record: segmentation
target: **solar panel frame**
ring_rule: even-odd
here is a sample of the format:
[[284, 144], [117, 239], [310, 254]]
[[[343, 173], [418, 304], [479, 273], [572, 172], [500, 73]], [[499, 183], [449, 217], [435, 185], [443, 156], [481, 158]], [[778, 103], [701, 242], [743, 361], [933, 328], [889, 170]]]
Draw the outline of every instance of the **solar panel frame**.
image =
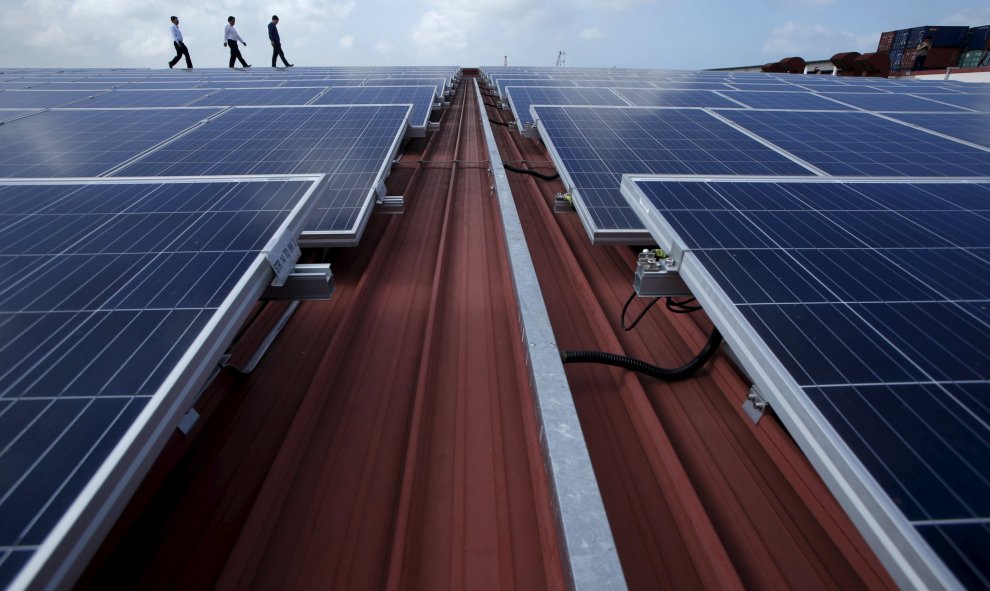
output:
[[106, 174], [123, 163], [159, 147], [220, 113], [220, 108], [188, 108], [126, 109], [82, 109], [66, 108], [45, 110], [5, 123], [0, 129], [0, 177], [13, 178], [42, 178], [98, 176]]
[[0, 107], [13, 108], [43, 109], [68, 106], [91, 98], [106, 92], [102, 90], [94, 91], [79, 90], [81, 91], [53, 90], [5, 89], [0, 92]]
[[990, 112], [986, 113], [959, 113], [927, 114], [922, 115], [909, 113], [890, 114], [889, 118], [898, 121], [972, 145], [986, 149], [990, 149]]
[[436, 109], [439, 98], [436, 94], [436, 87], [432, 85], [412, 85], [408, 86], [395, 85], [391, 86], [349, 86], [331, 87], [313, 99], [312, 105], [399, 104], [408, 104], [412, 106], [412, 111], [410, 117], [410, 126], [415, 129], [424, 132], [428, 125], [431, 112]]
[[558, 87], [538, 86], [505, 86], [505, 96], [510, 105], [511, 111], [521, 131], [528, 124], [533, 124], [532, 113], [529, 107], [536, 105], [556, 106], [571, 105], [629, 106], [629, 102], [610, 88], [562, 86]]
[[239, 87], [211, 88], [210, 93], [192, 102], [190, 106], [234, 107], [255, 106], [298, 106], [310, 104], [328, 88], [324, 86], [298, 87], [280, 86], [273, 88]]
[[870, 112], [834, 111], [727, 110], [718, 109], [713, 112], [833, 176], [982, 177], [990, 175], [990, 152], [983, 148], [944, 137], [903, 123], [889, 116]]
[[[212, 120], [210, 129], [194, 128], [106, 173], [110, 176], [158, 176], [284, 174], [328, 174], [328, 179], [312, 217], [300, 239], [300, 244], [309, 247], [352, 246], [358, 243], [372, 211], [376, 195], [385, 198], [384, 180], [407, 132], [411, 105], [308, 105], [289, 107], [261, 106], [229, 108]], [[347, 138], [351, 143], [345, 148], [324, 144], [339, 124], [342, 131], [350, 133], [349, 123], [378, 134], [361, 133]], [[327, 110], [329, 127], [318, 128], [311, 117], [321, 110]], [[346, 155], [359, 154], [339, 159], [330, 152], [336, 149], [346, 149]], [[291, 142], [292, 134], [302, 134], [310, 143]], [[315, 143], [314, 133], [323, 133], [323, 145]], [[291, 118], [311, 114], [309, 119], [292, 122]], [[246, 152], [230, 151], [231, 143]], [[262, 123], [254, 127], [252, 116]], [[307, 160], [299, 151], [314, 156]], [[276, 135], [284, 129], [285, 136]], [[381, 145], [373, 144], [380, 138]], [[296, 126], [287, 128], [288, 122]]]
[[[619, 190], [622, 174], [639, 174], [660, 173], [643, 164], [644, 173], [626, 170], [612, 170], [601, 158], [587, 159], [589, 171], [571, 170], [567, 151], [572, 147], [567, 145], [569, 138], [557, 140], [539, 113], [557, 109], [602, 111], [621, 110], [644, 113], [648, 112], [665, 113], [675, 116], [679, 113], [704, 114], [698, 121], [710, 125], [713, 135], [718, 137], [719, 144], [714, 147], [737, 154], [749, 154], [758, 150], [763, 156], [772, 154], [780, 160], [763, 164], [754, 158], [750, 161], [762, 168], [761, 173], [766, 173], [779, 166], [781, 173], [798, 174], [806, 170], [809, 175], [820, 174], [816, 169], [782, 150], [727, 123], [714, 114], [713, 110], [693, 108], [635, 107], [535, 106], [530, 108], [537, 123], [536, 128], [555, 164], [562, 181], [572, 195], [576, 211], [593, 244], [651, 244], [653, 239], [628, 205], [624, 203]], [[731, 170], [732, 163], [727, 164], [721, 157], [700, 163], [712, 166], [712, 174]], [[591, 139], [575, 124], [576, 141], [592, 144]], [[610, 229], [596, 220], [607, 215], [616, 221]], [[592, 180], [602, 186], [592, 186], [577, 175], [601, 177]], [[750, 147], [744, 150], [733, 147], [727, 136]], [[599, 207], [603, 210], [600, 216], [594, 211]], [[684, 138], [670, 138], [676, 142]], [[688, 170], [684, 172], [701, 172], [697, 170]]]
[[[673, 175], [625, 175], [622, 187], [623, 196], [635, 206], [658, 244], [675, 258], [675, 268], [730, 344], [737, 360], [759, 388], [759, 395], [768, 401], [881, 559], [901, 586], [958, 587], [959, 581], [941, 558], [952, 555], [943, 547], [939, 552], [924, 539], [922, 530], [930, 522], [909, 520], [906, 513], [893, 502], [890, 495], [875, 477], [877, 472], [868, 468], [850, 446], [849, 440], [840, 435], [834, 422], [806, 391], [825, 387], [802, 381], [766, 340], [767, 336], [753, 324], [753, 318], [740, 312], [738, 300], [725, 291], [727, 283], [716, 278], [715, 271], [705, 263], [706, 246], [697, 251], [688, 241], [694, 240], [679, 233], [643, 189], [644, 183], [659, 187], [661, 183], [674, 183], [664, 187], [665, 195], [678, 200], [677, 185], [695, 182], [704, 185], [762, 183], [773, 186], [794, 183], [823, 187], [889, 185], [893, 194], [902, 193], [895, 187], [944, 185], [981, 187], [984, 193], [990, 191], [990, 182], [986, 179], [888, 178], [884, 179], [855, 177], [833, 178], [766, 177], [740, 178], [723, 176]], [[692, 212], [693, 203], [680, 200], [670, 202], [670, 209], [682, 209], [682, 219]], [[734, 205], [726, 197], [726, 210], [760, 204], [760, 200]], [[821, 331], [842, 330], [836, 317]], [[741, 254], [752, 253], [754, 262], [767, 255], [743, 247]], [[803, 272], [813, 277], [818, 268], [809, 265]], [[794, 281], [782, 278], [782, 285], [794, 286]], [[924, 201], [918, 201], [917, 208], [931, 207]], [[746, 263], [734, 260], [730, 264], [736, 268]], [[985, 208], [989, 205], [982, 199], [974, 202]], [[821, 346], [828, 348], [831, 340], [821, 340]], [[884, 344], [876, 343], [876, 351], [883, 352]], [[852, 383], [851, 388], [864, 388], [868, 385]], [[990, 259], [982, 259], [982, 266], [990, 267]], [[849, 332], [843, 332], [843, 338], [855, 340]], [[797, 301], [801, 301], [802, 295], [791, 295]], [[965, 340], [965, 336], [955, 335], [951, 338]], [[846, 207], [846, 203], [837, 203], [836, 208]], [[984, 226], [989, 217], [982, 215]], [[835, 354], [829, 347], [828, 358]]]
[[[312, 197], [323, 175], [284, 175], [265, 177], [227, 177], [176, 179], [68, 179], [56, 181], [0, 181], [2, 187], [121, 187], [144, 186], [149, 188], [202, 186], [215, 184], [276, 183], [286, 186], [298, 184], [290, 209], [276, 219], [277, 231], [257, 244], [263, 244], [240, 277], [205, 322], [197, 325], [195, 337], [186, 351], [166, 373], [146, 404], [142, 407], [119, 441], [114, 442], [79, 494], [48, 532], [32, 554], [21, 550], [12, 565], [19, 571], [11, 588], [58, 586], [72, 582], [80, 573], [102, 537], [106, 534], [181, 419], [211, 374], [213, 367], [258, 298], [274, 276], [271, 260], [300, 229], [313, 202]], [[5, 562], [13, 548], [5, 548], [2, 557]], [[63, 257], [72, 251], [60, 250]], [[126, 212], [128, 204], [124, 204], [121, 213]], [[266, 232], [260, 226], [255, 232]], [[295, 260], [285, 259], [291, 265]]]

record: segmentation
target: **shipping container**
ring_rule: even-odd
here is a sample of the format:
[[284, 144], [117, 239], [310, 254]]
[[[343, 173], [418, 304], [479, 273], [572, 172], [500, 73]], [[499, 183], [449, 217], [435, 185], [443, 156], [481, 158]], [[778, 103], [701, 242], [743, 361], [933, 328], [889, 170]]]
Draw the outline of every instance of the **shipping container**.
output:
[[895, 49], [890, 52], [889, 56], [890, 64], [890, 68], [893, 70], [900, 70], [901, 61], [903, 56], [904, 50], [902, 49]]
[[912, 70], [914, 63], [916, 51], [912, 46], [911, 48], [905, 49], [902, 58], [900, 62], [900, 70]]
[[881, 34], [879, 42], [877, 52], [889, 52], [892, 48], [896, 31], [889, 31]]
[[911, 29], [905, 45], [911, 48], [917, 47], [925, 38], [931, 38], [933, 47], [962, 47], [965, 41], [966, 36], [969, 31], [969, 27], [953, 26], [925, 26]]
[[929, 27], [926, 26], [922, 27], [917, 27], [910, 29], [906, 42], [906, 47], [913, 48], [920, 44], [924, 38], [924, 34]]
[[986, 50], [977, 49], [979, 50], [971, 50], [962, 53], [958, 65], [963, 68], [971, 68], [978, 67], [984, 56]]
[[985, 26], [970, 28], [968, 32], [965, 48], [968, 51], [990, 49], [990, 25], [985, 25]]
[[904, 29], [896, 31], [892, 47], [895, 49], [904, 49], [907, 44], [907, 40], [910, 33], [910, 29]]
[[961, 49], [957, 47], [935, 47], [929, 51], [929, 53], [924, 62], [923, 69], [928, 70], [940, 70], [953, 66], [958, 63]]

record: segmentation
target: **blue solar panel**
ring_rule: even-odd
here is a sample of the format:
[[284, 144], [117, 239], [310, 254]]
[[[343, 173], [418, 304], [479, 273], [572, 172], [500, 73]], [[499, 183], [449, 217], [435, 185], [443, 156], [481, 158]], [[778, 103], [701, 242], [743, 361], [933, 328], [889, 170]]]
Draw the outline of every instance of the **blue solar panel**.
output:
[[662, 247], [679, 254], [681, 275], [719, 325], [766, 397], [853, 514], [853, 519], [873, 535], [893, 541], [879, 552], [904, 553], [887, 563], [915, 570], [924, 586], [951, 583], [928, 556], [938, 555], [965, 586], [982, 587], [990, 578], [990, 358], [990, 183], [930, 181], [718, 180], [651, 179], [628, 182], [625, 197], [640, 207], [651, 233]]
[[172, 137], [216, 113], [218, 109], [204, 109], [100, 110], [96, 109], [70, 110], [47, 111], [0, 125], [0, 177], [36, 178], [97, 176]]
[[194, 398], [235, 331], [274, 274], [265, 256], [281, 235], [297, 236], [316, 178], [257, 182], [34, 184], [0, 184], [3, 231], [0, 235], [0, 267], [7, 277], [0, 291], [0, 476], [0, 585], [9, 584], [30, 558], [39, 577], [49, 577], [74, 561], [88, 560], [87, 551], [106, 531]]
[[509, 86], [504, 89], [511, 106], [516, 121], [523, 125], [533, 122], [533, 116], [530, 110], [531, 105], [573, 105], [628, 106], [627, 102], [610, 89], [606, 88], [545, 87], [523, 86], [515, 87]]
[[0, 91], [0, 108], [24, 108], [41, 109], [62, 106], [81, 101], [102, 93], [104, 91], [88, 91], [82, 90], [78, 91], [58, 90], [19, 90], [12, 89]]
[[432, 86], [387, 86], [337, 87], [331, 88], [317, 98], [313, 104], [331, 105], [372, 104], [378, 105], [391, 104], [408, 104], [412, 106], [412, 112], [410, 118], [411, 125], [422, 128], [427, 126], [431, 112], [437, 100], [436, 87]]
[[714, 91], [700, 90], [670, 89], [638, 89], [616, 88], [615, 91], [635, 106], [654, 107], [714, 107], [737, 108], [743, 106], [738, 103], [727, 99]]
[[977, 112], [990, 113], [990, 93], [984, 94], [957, 94], [953, 95], [945, 94], [929, 94], [922, 97], [928, 100], [947, 104]]
[[90, 100], [83, 101], [74, 105], [73, 108], [129, 108], [180, 107], [189, 105], [213, 91], [204, 89], [171, 89], [167, 91], [155, 90], [118, 90], [102, 94]]
[[827, 93], [827, 97], [854, 107], [873, 112], [958, 112], [962, 109], [950, 105], [927, 100], [923, 98], [904, 94], [837, 93]]
[[322, 92], [326, 87], [285, 87], [281, 88], [228, 88], [217, 90], [195, 102], [194, 106], [258, 106], [281, 105], [306, 105]]
[[564, 87], [577, 86], [574, 82], [566, 80], [534, 79], [513, 79], [500, 78], [495, 80], [496, 90], [500, 96], [505, 97], [506, 95], [505, 89], [509, 86], [528, 86]]
[[892, 115], [895, 119], [909, 123], [990, 149], [990, 113], [954, 113], [952, 114], [900, 114]]
[[771, 92], [759, 91], [723, 91], [722, 94], [749, 107], [757, 109], [814, 110], [850, 110], [850, 107], [828, 99], [826, 95], [821, 95], [808, 92], [778, 91]]
[[306, 107], [238, 107], [225, 112], [218, 118], [115, 172], [114, 176], [176, 176], [274, 174], [329, 174], [328, 186], [321, 190], [313, 213], [305, 228], [304, 241], [308, 244], [355, 244], [359, 238], [369, 215], [375, 188], [386, 174], [406, 129], [410, 106], [310, 106]]
[[406, 77], [397, 76], [388, 78], [367, 78], [363, 86], [408, 86], [431, 85], [436, 88], [436, 96], [443, 97], [447, 90], [450, 82], [449, 78], [445, 77], [426, 78], [424, 77]]
[[698, 81], [658, 81], [653, 83], [655, 87], [665, 89], [705, 90], [724, 90], [731, 89], [730, 85], [720, 82]]
[[619, 194], [621, 174], [763, 174], [796, 175], [813, 174], [808, 169], [740, 132], [702, 110], [694, 109], [658, 109], [627, 107], [537, 107], [533, 108], [540, 123], [540, 131], [568, 188], [575, 189], [575, 202], [584, 224], [594, 242], [638, 242], [648, 238], [641, 223]]
[[720, 114], [759, 136], [832, 175], [867, 176], [956, 176], [979, 177], [990, 176], [990, 152], [946, 139], [867, 113], [845, 112], [789, 112], [785, 111], [721, 110]]

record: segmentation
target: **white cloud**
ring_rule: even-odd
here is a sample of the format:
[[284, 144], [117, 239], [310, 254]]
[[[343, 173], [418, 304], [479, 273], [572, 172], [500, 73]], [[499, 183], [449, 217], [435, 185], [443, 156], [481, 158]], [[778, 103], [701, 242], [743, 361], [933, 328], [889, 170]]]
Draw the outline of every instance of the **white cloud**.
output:
[[810, 25], [790, 21], [773, 29], [761, 48], [764, 54], [779, 59], [786, 57], [799, 56], [809, 60], [826, 59], [839, 52], [850, 51], [866, 52], [875, 50], [879, 37], [879, 32], [858, 35], [833, 30], [820, 24]]
[[586, 27], [580, 31], [579, 38], [586, 40], [594, 40], [603, 38], [604, 34], [596, 27]]
[[344, 37], [340, 38], [339, 42], [339, 46], [344, 49], [350, 49], [353, 45], [355, 40], [353, 36], [349, 35], [345, 35]]
[[381, 39], [377, 41], [374, 47], [375, 51], [384, 56], [388, 56], [393, 48], [394, 48], [394, 44], [386, 39]]

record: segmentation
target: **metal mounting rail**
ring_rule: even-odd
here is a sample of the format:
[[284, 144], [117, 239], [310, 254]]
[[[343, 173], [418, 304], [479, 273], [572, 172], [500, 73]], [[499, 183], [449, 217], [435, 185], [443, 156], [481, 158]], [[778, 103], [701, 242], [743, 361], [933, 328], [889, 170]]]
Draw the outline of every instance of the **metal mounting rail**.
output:
[[488, 119], [477, 80], [473, 80], [490, 158], [494, 193], [499, 205], [513, 284], [536, 407], [535, 412], [541, 426], [541, 442], [545, 469], [550, 484], [561, 547], [560, 551], [562, 566], [572, 588], [593, 591], [627, 588], [585, 441], [561, 360], [534, 266], [491, 126]]

